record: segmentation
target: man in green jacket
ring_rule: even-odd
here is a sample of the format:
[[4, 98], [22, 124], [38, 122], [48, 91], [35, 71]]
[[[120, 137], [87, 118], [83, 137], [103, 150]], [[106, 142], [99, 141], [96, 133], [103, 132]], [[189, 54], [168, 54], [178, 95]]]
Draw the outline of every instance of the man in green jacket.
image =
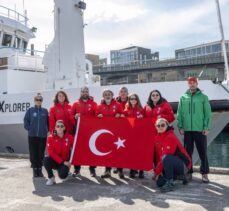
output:
[[[207, 154], [207, 136], [211, 126], [211, 108], [207, 96], [202, 93], [198, 86], [197, 78], [193, 77], [188, 77], [188, 84], [189, 88], [186, 92], [180, 99], [177, 113], [178, 127], [181, 135], [184, 135], [184, 146], [191, 158], [193, 153], [194, 147], [194, 142], [195, 144], [201, 161], [200, 172], [202, 175], [202, 181], [207, 184], [209, 181], [208, 177], [209, 169]], [[189, 172], [189, 179], [192, 179], [193, 168]]]

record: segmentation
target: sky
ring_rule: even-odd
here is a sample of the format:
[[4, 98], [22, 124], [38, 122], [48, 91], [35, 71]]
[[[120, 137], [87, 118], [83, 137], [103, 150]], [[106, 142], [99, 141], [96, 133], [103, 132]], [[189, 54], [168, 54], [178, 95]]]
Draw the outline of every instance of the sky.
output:
[[[220, 35], [216, 10], [215, 0], [122, 0], [84, 0], [87, 4], [87, 8], [84, 14], [84, 19], [86, 26], [84, 29], [85, 39], [85, 45], [86, 53], [98, 54], [102, 57], [109, 57], [110, 50], [115, 50], [135, 45], [143, 47], [150, 48], [153, 52], [160, 51], [160, 58], [169, 58], [174, 57], [174, 53], [175, 49], [196, 45], [213, 41], [220, 40]], [[27, 11], [30, 20], [29, 23], [31, 27], [37, 27], [36, 38], [30, 41], [35, 44], [35, 49], [45, 51], [45, 45], [50, 43], [54, 37], [53, 16], [54, 0], [24, 0], [24, 7]], [[229, 0], [220, 0], [221, 10], [224, 27], [225, 39], [229, 39]], [[0, 5], [15, 9], [22, 13], [23, 9], [23, 0], [0, 0]]]

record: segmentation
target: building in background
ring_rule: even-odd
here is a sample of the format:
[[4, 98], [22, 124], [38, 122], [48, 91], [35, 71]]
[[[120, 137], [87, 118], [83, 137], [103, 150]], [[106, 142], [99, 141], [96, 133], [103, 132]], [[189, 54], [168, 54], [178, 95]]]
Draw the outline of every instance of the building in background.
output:
[[98, 56], [100, 55], [90, 54], [86, 54], [86, 59], [87, 59], [92, 62], [92, 64], [93, 66], [98, 65], [107, 65], [107, 58], [102, 58], [102, 59]]
[[111, 64], [117, 64], [134, 63], [146, 63], [147, 60], [159, 60], [159, 52], [151, 53], [151, 50], [146, 48], [136, 46], [132, 46], [130, 47], [118, 50], [111, 50], [110, 53], [110, 58]]
[[[219, 56], [223, 55], [221, 45], [221, 41], [216, 41], [214, 42], [206, 43], [199, 45], [185, 48], [181, 49], [175, 50], [175, 58], [178, 59], [182, 59], [196, 57], [206, 56], [210, 57]], [[225, 41], [227, 53], [229, 53], [229, 40]]]

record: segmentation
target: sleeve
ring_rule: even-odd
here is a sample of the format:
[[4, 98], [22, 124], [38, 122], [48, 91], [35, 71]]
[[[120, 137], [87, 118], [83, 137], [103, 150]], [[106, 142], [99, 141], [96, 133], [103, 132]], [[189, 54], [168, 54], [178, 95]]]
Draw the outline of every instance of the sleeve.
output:
[[48, 138], [47, 145], [47, 149], [49, 156], [59, 164], [60, 164], [64, 161], [63, 160], [55, 151], [53, 145], [53, 137], [51, 136], [49, 137]]
[[28, 132], [30, 128], [30, 110], [31, 109], [27, 110], [25, 115], [24, 118], [24, 127]]
[[156, 175], [160, 175], [162, 173], [163, 169], [163, 164], [161, 159], [157, 164], [154, 171]]
[[76, 124], [75, 118], [76, 110], [76, 105], [75, 102], [71, 108], [70, 116], [72, 123]]
[[178, 105], [177, 113], [177, 117], [178, 127], [179, 129], [183, 129], [183, 125], [182, 110], [182, 98], [181, 98]]
[[203, 107], [204, 111], [204, 128], [205, 130], [209, 130], [211, 127], [211, 116], [212, 118], [211, 111], [211, 107], [207, 96], [205, 94], [204, 102], [204, 106], [203, 104], [204, 108]]
[[163, 119], [164, 117], [167, 121], [168, 120], [169, 123], [172, 123], [175, 119], [172, 107], [171, 106], [168, 102], [165, 103], [164, 112], [160, 115]]
[[101, 115], [101, 106], [99, 105], [98, 104], [96, 108], [95, 114], [97, 117], [100, 113]]
[[96, 102], [94, 102], [93, 105], [93, 115], [95, 116], [96, 115], [96, 111], [98, 106]]
[[55, 127], [56, 118], [55, 117], [55, 108], [54, 107], [50, 109], [49, 116], [49, 132], [52, 133], [54, 131]]

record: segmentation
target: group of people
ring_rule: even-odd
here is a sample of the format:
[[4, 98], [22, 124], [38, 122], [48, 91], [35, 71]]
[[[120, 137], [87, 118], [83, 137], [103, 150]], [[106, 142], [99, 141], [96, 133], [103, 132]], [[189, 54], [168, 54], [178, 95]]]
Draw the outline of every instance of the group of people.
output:
[[[73, 145], [73, 136], [76, 130], [77, 121], [80, 116], [94, 116], [98, 118], [108, 117], [123, 118], [127, 117], [136, 118], [154, 118], [155, 120], [154, 142], [154, 155], [152, 169], [157, 184], [163, 192], [172, 191], [174, 188], [174, 180], [181, 179], [184, 185], [192, 179], [192, 156], [195, 142], [201, 162], [200, 171], [202, 175], [202, 182], [209, 183], [208, 175], [209, 171], [207, 152], [207, 136], [211, 123], [211, 109], [207, 96], [202, 93], [198, 86], [197, 78], [191, 76], [188, 80], [188, 90], [180, 99], [177, 112], [178, 127], [181, 135], [184, 135], [184, 147], [174, 133], [172, 123], [176, 119], [171, 106], [158, 90], [154, 90], [150, 92], [146, 105], [143, 107], [137, 94], [129, 94], [127, 87], [121, 87], [117, 98], [114, 98], [114, 93], [108, 89], [103, 91], [101, 103], [98, 105], [90, 95], [88, 87], [82, 87], [79, 98], [71, 107], [67, 94], [63, 91], [58, 91], [55, 96], [54, 100], [54, 104], [49, 111], [42, 107], [43, 98], [41, 94], [37, 94], [34, 99], [35, 106], [27, 110], [24, 119], [24, 128], [28, 130], [30, 159], [34, 177], [43, 177], [42, 168], [43, 163], [48, 175], [47, 185], [53, 185], [55, 181], [53, 169], [57, 170], [58, 174], [61, 179], [65, 179], [69, 174], [71, 164], [69, 161], [71, 149]], [[138, 173], [138, 178], [144, 178], [144, 172], [132, 168], [129, 173], [130, 178], [135, 178]], [[111, 171], [112, 167], [107, 166], [101, 178], [107, 178], [111, 177]], [[74, 166], [73, 178], [79, 176], [81, 166]], [[120, 178], [125, 178], [122, 168], [116, 168], [113, 173], [118, 173]], [[92, 177], [96, 177], [96, 166], [90, 166], [89, 170]], [[44, 159], [44, 152], [47, 145], [48, 154]]]

